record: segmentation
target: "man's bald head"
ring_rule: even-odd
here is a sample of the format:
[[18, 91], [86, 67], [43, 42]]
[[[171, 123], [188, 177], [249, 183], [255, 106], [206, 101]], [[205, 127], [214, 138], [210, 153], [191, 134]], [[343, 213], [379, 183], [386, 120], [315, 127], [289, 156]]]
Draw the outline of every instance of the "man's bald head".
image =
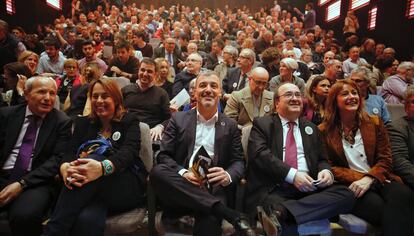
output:
[[251, 75], [249, 79], [249, 86], [252, 94], [255, 96], [259, 97], [263, 92], [267, 85], [269, 78], [269, 74], [267, 70], [265, 68], [261, 67], [257, 67], [252, 70]]

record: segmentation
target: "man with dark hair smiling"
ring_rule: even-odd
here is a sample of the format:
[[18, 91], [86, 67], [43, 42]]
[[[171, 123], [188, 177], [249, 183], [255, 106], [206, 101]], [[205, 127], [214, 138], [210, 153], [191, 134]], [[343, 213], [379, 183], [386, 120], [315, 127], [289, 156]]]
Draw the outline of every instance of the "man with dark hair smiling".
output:
[[161, 139], [162, 133], [171, 115], [169, 107], [170, 100], [166, 91], [160, 87], [154, 85], [154, 81], [158, 73], [156, 64], [153, 59], [144, 58], [141, 63], [138, 72], [138, 79], [136, 83], [125, 86], [122, 91], [125, 107], [129, 109], [130, 112], [135, 112], [141, 122], [147, 123], [150, 127], [151, 139], [156, 140]]
[[[243, 150], [241, 144], [240, 132], [235, 121], [218, 112], [217, 107], [221, 94], [220, 80], [213, 71], [199, 74], [196, 81], [195, 95], [197, 103], [196, 109], [185, 112], [179, 112], [174, 114], [165, 131], [161, 144], [161, 150], [158, 158], [159, 164], [153, 168], [150, 177], [151, 183], [166, 210], [176, 213], [173, 209], [178, 209], [185, 214], [194, 214], [196, 220], [193, 231], [194, 235], [221, 235], [221, 223], [224, 218], [236, 228], [236, 235], [255, 235], [244, 217], [238, 212], [231, 209], [226, 206], [229, 196], [234, 196], [233, 188], [244, 174]], [[206, 152], [205, 156], [212, 158], [204, 179], [197, 176], [192, 167], [196, 165], [200, 149]], [[208, 183], [207, 187], [204, 183]]]

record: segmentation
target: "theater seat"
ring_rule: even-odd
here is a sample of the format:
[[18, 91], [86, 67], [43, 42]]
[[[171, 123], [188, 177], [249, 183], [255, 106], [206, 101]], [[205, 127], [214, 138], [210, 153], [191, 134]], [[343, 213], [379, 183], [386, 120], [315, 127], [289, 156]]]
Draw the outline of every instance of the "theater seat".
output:
[[[127, 212], [120, 214], [108, 217], [106, 221], [105, 236], [122, 235], [124, 236], [129, 234], [134, 235], [148, 235], [147, 229], [148, 225], [147, 208], [138, 208]], [[152, 143], [150, 135], [150, 129], [148, 125], [144, 123], [140, 122], [141, 140], [141, 147], [139, 155], [147, 171], [150, 172], [152, 168], [153, 164], [153, 160]]]
[[379, 234], [379, 230], [374, 227], [364, 220], [354, 215], [350, 214], [340, 214], [338, 224], [343, 227], [343, 228], [349, 232], [359, 234], [370, 234], [370, 235], [374, 234], [374, 235], [378, 232]]
[[[127, 212], [120, 214], [108, 217], [106, 221], [106, 226], [104, 234], [106, 236], [111, 236], [120, 235], [124, 236], [133, 235], [148, 235], [148, 226], [147, 208], [138, 208]], [[153, 163], [153, 157], [150, 133], [150, 129], [148, 125], [144, 123], [140, 122], [141, 140], [141, 147], [139, 155], [144, 164], [146, 169], [148, 172], [152, 169]], [[7, 220], [7, 216], [6, 212], [0, 212], [0, 235], [5, 236], [11, 235]], [[46, 225], [47, 221], [43, 224]]]

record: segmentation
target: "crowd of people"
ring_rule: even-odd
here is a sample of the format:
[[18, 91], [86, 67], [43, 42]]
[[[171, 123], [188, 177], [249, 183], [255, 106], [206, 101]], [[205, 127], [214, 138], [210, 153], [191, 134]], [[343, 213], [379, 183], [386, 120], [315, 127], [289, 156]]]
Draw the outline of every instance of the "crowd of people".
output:
[[[316, 25], [316, 12], [312, 3], [307, 3], [304, 10], [277, 4], [253, 12], [246, 8], [202, 9], [178, 4], [168, 8], [131, 4], [120, 1], [100, 0], [95, 1], [73, 0], [68, 17], [62, 15], [50, 24], [39, 26], [32, 32], [0, 20], [0, 191], [0, 212], [7, 212], [12, 235], [104, 235], [106, 216], [145, 206], [147, 184], [152, 186], [167, 217], [191, 214], [195, 217], [193, 235], [222, 235], [222, 219], [232, 224], [237, 235], [255, 235], [255, 220], [260, 220], [266, 235], [297, 235], [297, 225], [324, 219], [333, 219], [340, 214], [351, 213], [381, 229], [383, 235], [412, 235], [414, 223], [414, 140], [411, 135], [414, 125], [414, 60], [400, 62], [396, 51], [390, 46], [359, 34], [359, 21], [352, 11], [347, 14], [342, 33]], [[141, 144], [139, 122], [148, 124], [153, 145], [158, 149], [154, 168], [148, 173], [139, 155]], [[246, 181], [245, 212], [235, 210], [235, 188], [243, 177]], [[390, 104], [398, 104], [406, 110], [406, 116], [393, 121], [386, 107]], [[182, 97], [186, 90], [189, 96], [188, 102], [182, 106], [175, 98]], [[243, 150], [241, 139], [248, 132], [247, 150]], [[45, 227], [41, 224], [47, 216], [51, 218]]]

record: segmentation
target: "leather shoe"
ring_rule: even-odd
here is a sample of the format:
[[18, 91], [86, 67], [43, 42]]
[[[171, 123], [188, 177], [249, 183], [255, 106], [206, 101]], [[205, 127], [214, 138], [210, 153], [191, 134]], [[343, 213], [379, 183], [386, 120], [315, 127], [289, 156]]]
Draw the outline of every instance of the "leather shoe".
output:
[[269, 213], [265, 212], [262, 206], [258, 206], [257, 208], [258, 218], [260, 222], [261, 223], [266, 236], [276, 236], [281, 235], [282, 229], [281, 225], [278, 219], [277, 214], [271, 209], [269, 209]]
[[248, 218], [248, 217], [242, 214], [239, 218], [237, 218], [235, 222], [233, 224], [234, 227], [236, 232], [235, 235], [240, 236], [256, 236], [256, 234], [255, 232], [250, 225]]

